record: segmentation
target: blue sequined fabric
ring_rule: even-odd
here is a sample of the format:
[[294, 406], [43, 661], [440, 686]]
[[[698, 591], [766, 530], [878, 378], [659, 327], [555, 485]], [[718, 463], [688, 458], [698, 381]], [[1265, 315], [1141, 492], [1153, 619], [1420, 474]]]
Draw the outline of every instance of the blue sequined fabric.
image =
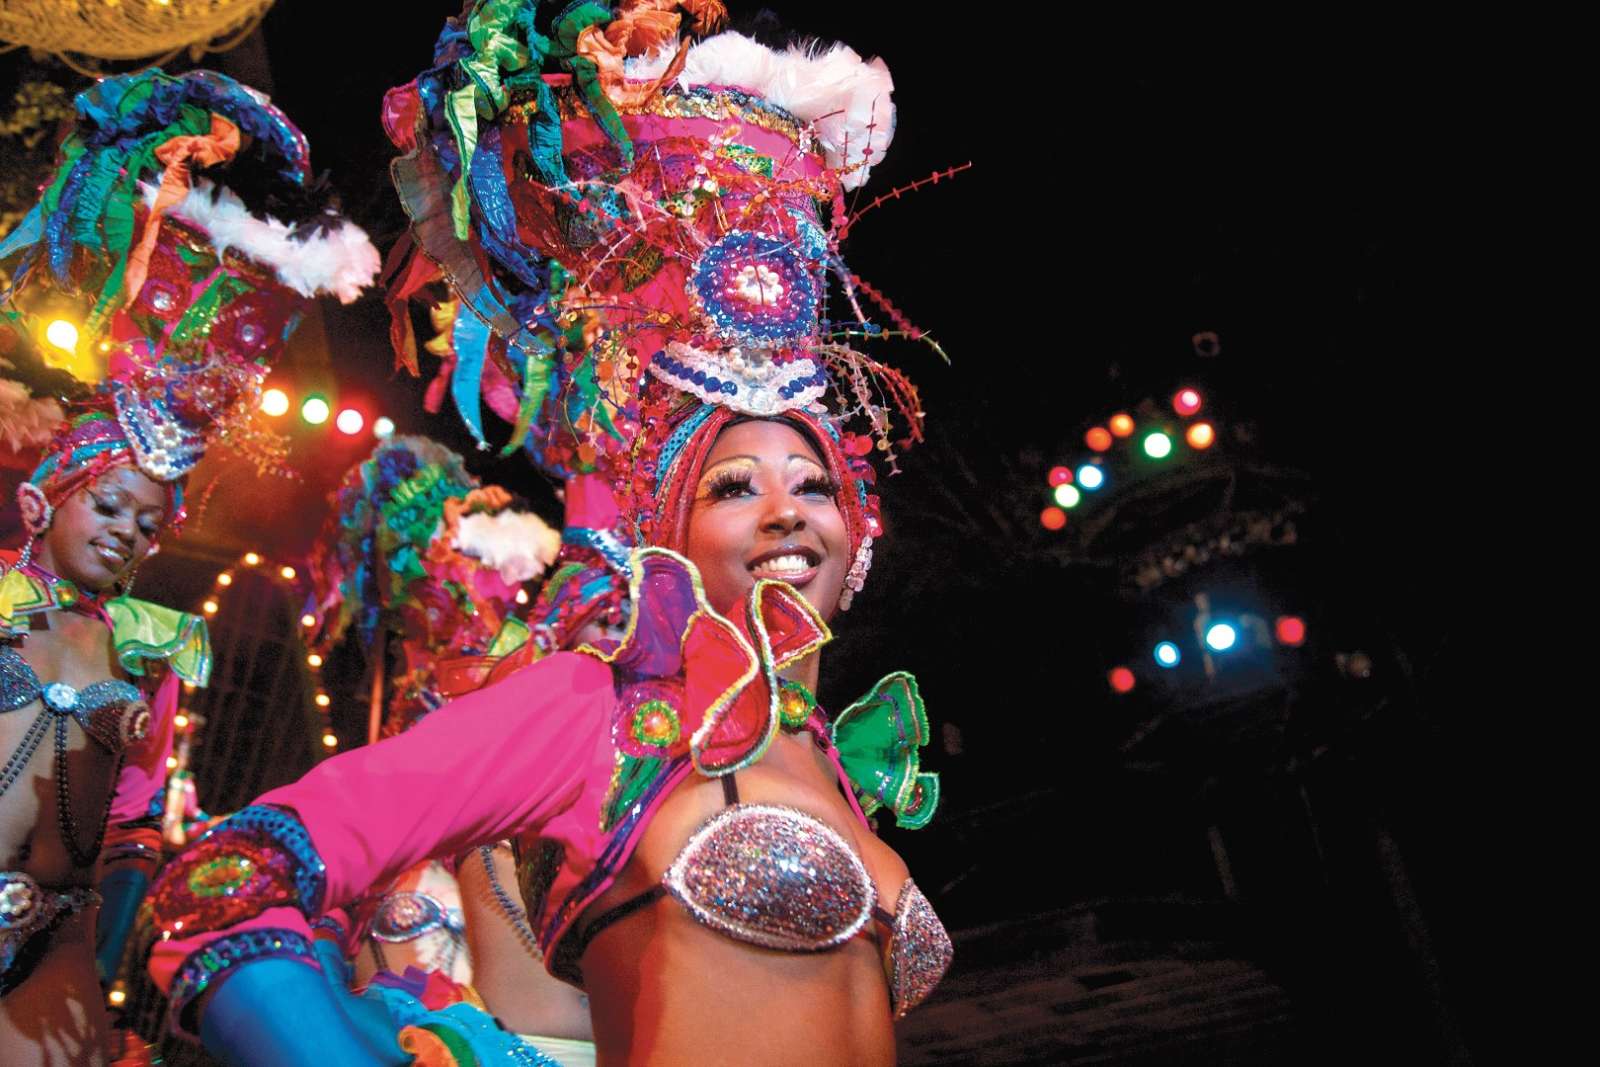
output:
[[180, 967], [169, 990], [172, 1017], [181, 1029], [189, 1029], [185, 1022], [187, 1008], [202, 994], [225, 979], [238, 968], [254, 961], [272, 958], [294, 959], [321, 970], [310, 941], [296, 931], [278, 928], [262, 928], [218, 938], [188, 956]]

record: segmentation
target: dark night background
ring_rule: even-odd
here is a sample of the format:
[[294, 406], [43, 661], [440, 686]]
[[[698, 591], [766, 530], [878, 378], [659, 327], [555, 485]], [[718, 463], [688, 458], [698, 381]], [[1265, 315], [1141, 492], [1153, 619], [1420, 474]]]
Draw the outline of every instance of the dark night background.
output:
[[[882, 487], [889, 530], [870, 580], [824, 661], [823, 702], [839, 708], [890, 668], [917, 674], [934, 724], [925, 764], [943, 774], [943, 810], [925, 832], [886, 831], [953, 930], [961, 932], [949, 991], [907, 1022], [906, 1062], [1245, 1063], [1489, 1060], [1492, 927], [1484, 921], [1492, 799], [1483, 785], [1491, 727], [1474, 606], [1493, 577], [1483, 525], [1464, 508], [1476, 461], [1447, 439], [1467, 417], [1454, 251], [1439, 243], [1451, 167], [1466, 159], [1442, 73], [1367, 48], [1170, 50], [1019, 19], [983, 28], [903, 4], [772, 3], [787, 25], [886, 59], [895, 77], [899, 132], [861, 200], [958, 163], [973, 169], [880, 207], [853, 228], [847, 262], [943, 344], [952, 365], [911, 343], [887, 352], [921, 386], [930, 437]], [[325, 4], [280, 0], [255, 39], [211, 63], [265, 90], [301, 125], [351, 211], [385, 251], [405, 225], [385, 172], [391, 152], [376, 120], [382, 92], [420, 71], [451, 2], [366, 5], [360, 29], [332, 33]], [[1201, 389], [1222, 436], [1205, 461], [1238, 491], [1222, 503], [1174, 484], [1124, 503], [1112, 531], [1095, 543], [1040, 528], [1047, 468], [1084, 457], [1083, 432], [1115, 411], [1162, 403], [1182, 384]], [[296, 440], [300, 486], [225, 471], [206, 515], [141, 577], [141, 594], [193, 607], [218, 569], [252, 546], [283, 560], [303, 554], [321, 518], [319, 498], [366, 448], [323, 429]], [[553, 497], [520, 460], [474, 452], [453, 411], [423, 413], [420, 382], [392, 373], [383, 304], [371, 296], [308, 325], [274, 379], [322, 389], [457, 447], [484, 478], [518, 490], [556, 519]], [[1164, 682], [1146, 668], [1153, 620], [1204, 590], [1306, 617], [1308, 643], [1215, 684]], [[1249, 495], [1301, 512], [1296, 545], [1264, 547], [1141, 596], [1121, 579], [1132, 553]], [[332, 673], [345, 746], [361, 737], [360, 677]], [[1105, 672], [1125, 662], [1141, 674], [1133, 694], [1113, 695]], [[1190, 964], [1191, 985], [1164, 984], [1162, 961]], [[1373, 664], [1364, 680], [1335, 667], [1358, 650]], [[239, 768], [205, 767], [201, 781], [239, 778]], [[1221, 351], [1201, 356], [1193, 339], [1212, 331]]]

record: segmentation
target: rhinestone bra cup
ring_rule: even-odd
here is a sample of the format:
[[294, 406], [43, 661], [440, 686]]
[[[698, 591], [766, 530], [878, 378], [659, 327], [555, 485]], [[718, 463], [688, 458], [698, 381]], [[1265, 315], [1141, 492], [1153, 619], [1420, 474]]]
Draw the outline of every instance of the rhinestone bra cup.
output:
[[[815, 817], [792, 808], [759, 804], [735, 804], [715, 814], [693, 834], [660, 880], [666, 891], [683, 905], [697, 921], [736, 940], [781, 951], [812, 952], [838, 947], [861, 932], [875, 915], [877, 890], [862, 861], [839, 834]], [[948, 968], [953, 952], [949, 937], [922, 893], [908, 878], [900, 892], [886, 959], [895, 1016], [901, 1017], [927, 997]]]
[[42, 683], [26, 660], [11, 647], [0, 645], [0, 713], [15, 711], [39, 698], [52, 715], [71, 717], [95, 740], [112, 753], [119, 753], [130, 744], [145, 737], [149, 728], [149, 712], [143, 696], [137, 687], [125, 681], [114, 679], [101, 680], [79, 689], [63, 682]]

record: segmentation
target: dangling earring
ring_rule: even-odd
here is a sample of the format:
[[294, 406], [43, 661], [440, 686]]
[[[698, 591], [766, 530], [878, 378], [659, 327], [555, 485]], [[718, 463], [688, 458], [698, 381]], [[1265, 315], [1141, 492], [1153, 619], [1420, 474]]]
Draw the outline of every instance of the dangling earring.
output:
[[36, 539], [50, 528], [53, 517], [53, 508], [43, 491], [31, 482], [23, 482], [17, 488], [16, 497], [21, 515], [29, 534], [18, 559], [19, 567], [31, 562]]
[[873, 539], [870, 535], [863, 539], [845, 579], [845, 586], [840, 595], [838, 608], [842, 611], [848, 611], [852, 603], [854, 595], [862, 590], [866, 576], [871, 566], [873, 558], [872, 547]]

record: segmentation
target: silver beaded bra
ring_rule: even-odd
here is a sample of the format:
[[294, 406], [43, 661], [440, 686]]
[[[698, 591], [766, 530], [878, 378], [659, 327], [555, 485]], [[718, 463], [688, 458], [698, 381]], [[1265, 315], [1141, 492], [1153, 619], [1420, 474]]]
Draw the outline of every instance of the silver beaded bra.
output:
[[909, 878], [903, 883], [893, 914], [880, 906], [875, 884], [860, 857], [837, 831], [808, 813], [787, 806], [739, 802], [733, 774], [722, 777], [726, 807], [703, 823], [691, 836], [655, 887], [593, 918], [580, 936], [585, 947], [601, 930], [666, 894], [674, 898], [700, 923], [738, 941], [786, 952], [820, 952], [843, 945], [877, 921], [889, 934], [883, 953], [894, 1015], [901, 1018], [934, 990], [954, 955], [950, 938], [923, 894]]
[[92, 739], [114, 754], [122, 752], [127, 745], [144, 737], [149, 729], [149, 712], [143, 694], [131, 682], [115, 679], [100, 680], [80, 689], [63, 682], [43, 683], [28, 662], [11, 646], [0, 645], [0, 714], [16, 711], [39, 699], [47, 712], [40, 721], [64, 715], [77, 722]]

